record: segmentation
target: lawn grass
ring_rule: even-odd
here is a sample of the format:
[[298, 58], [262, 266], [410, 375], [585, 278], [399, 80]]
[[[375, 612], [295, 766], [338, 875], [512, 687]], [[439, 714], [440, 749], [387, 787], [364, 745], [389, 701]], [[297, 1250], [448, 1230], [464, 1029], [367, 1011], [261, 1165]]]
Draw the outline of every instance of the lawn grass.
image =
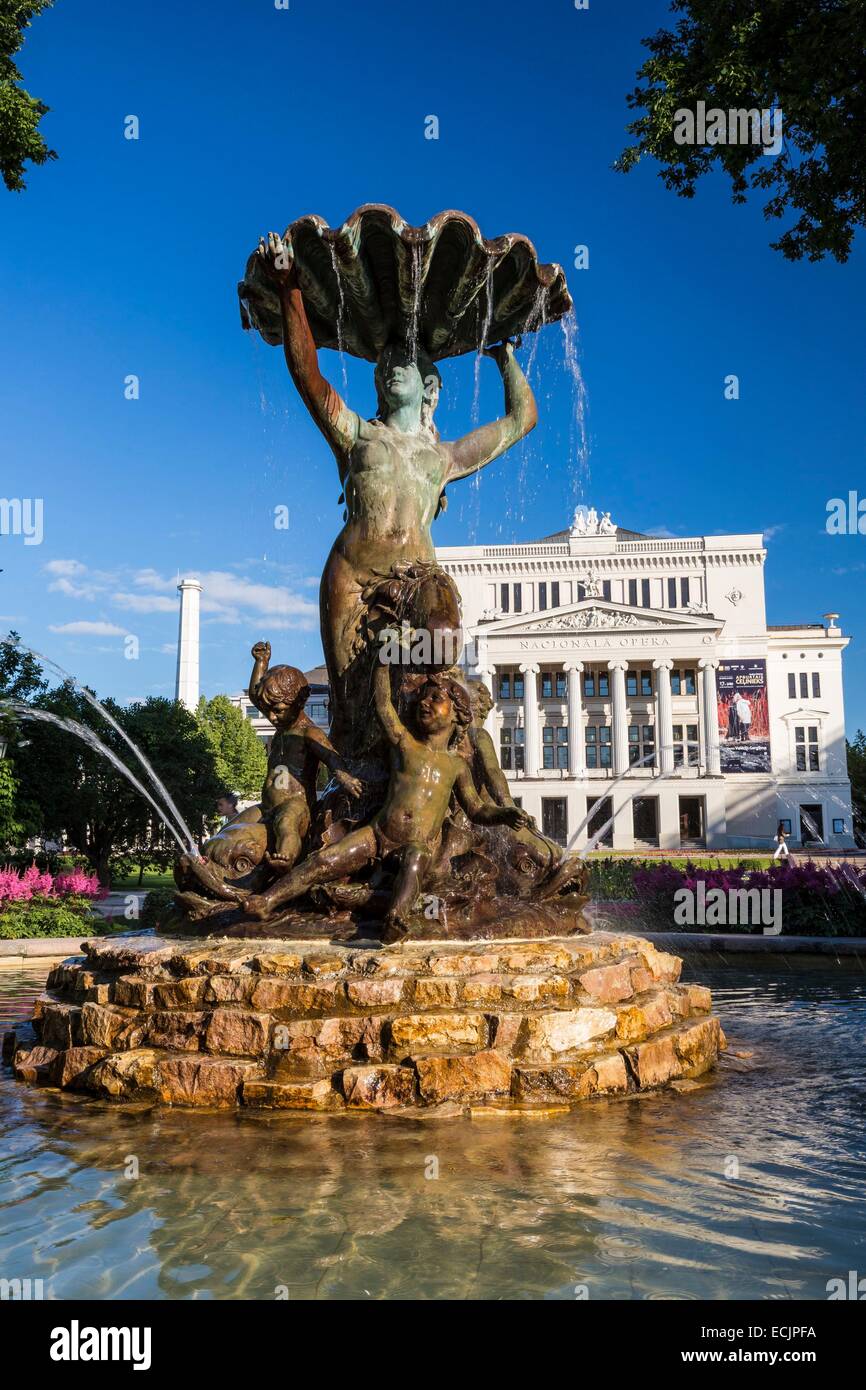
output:
[[112, 879], [111, 887], [112, 891], [126, 891], [147, 890], [160, 887], [173, 886], [174, 882], [173, 876], [170, 870], [164, 871], [146, 871], [139, 884], [138, 872], [126, 877]]

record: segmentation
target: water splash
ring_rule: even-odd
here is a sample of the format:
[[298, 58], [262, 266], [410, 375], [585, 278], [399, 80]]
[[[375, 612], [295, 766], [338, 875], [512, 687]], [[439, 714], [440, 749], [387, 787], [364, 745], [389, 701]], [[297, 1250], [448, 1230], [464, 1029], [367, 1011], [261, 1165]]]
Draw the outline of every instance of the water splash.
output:
[[420, 243], [414, 242], [411, 247], [412, 305], [409, 336], [409, 350], [412, 360], [417, 362], [418, 357], [420, 322], [422, 280], [421, 271], [422, 267]]
[[[195, 839], [166, 788], [146, 757], [110, 713], [90, 690], [52, 659], [29, 647], [19, 639], [15, 644], [20, 649], [27, 652], [62, 679], [71, 683], [110, 725], [126, 744], [145, 770], [152, 784], [162, 798], [187, 842], [184, 848], [198, 854]], [[161, 818], [166, 819], [163, 812], [159, 811]]]
[[348, 379], [345, 355], [345, 339], [344, 334], [345, 312], [345, 292], [334, 242], [328, 242], [328, 246], [336, 283], [337, 295], [337, 313], [336, 318], [337, 348], [340, 358], [344, 397], [348, 390]]
[[185, 844], [178, 831], [151, 794], [115, 752], [100, 740], [92, 730], [76, 721], [56, 715], [52, 712], [32, 707], [22, 702], [1, 700], [0, 708], [23, 720], [48, 723], [79, 738], [93, 750], [108, 760], [132, 785], [140, 795], [146, 799], [180, 847], [183, 853], [190, 853], [198, 857], [198, 849], [191, 837], [189, 844]]
[[481, 364], [483, 356], [483, 349], [487, 346], [493, 317], [493, 271], [492, 266], [488, 268], [485, 285], [485, 306], [484, 317], [480, 324], [479, 345], [474, 364], [474, 383], [471, 416], [473, 427], [477, 427], [480, 420], [480, 396]]
[[572, 397], [572, 419], [570, 429], [570, 456], [576, 456], [578, 465], [572, 490], [572, 502], [576, 502], [581, 488], [588, 481], [589, 467], [589, 449], [586, 419], [587, 411], [587, 395], [578, 355], [578, 327], [575, 313], [572, 308], [560, 321], [566, 371], [571, 379]]

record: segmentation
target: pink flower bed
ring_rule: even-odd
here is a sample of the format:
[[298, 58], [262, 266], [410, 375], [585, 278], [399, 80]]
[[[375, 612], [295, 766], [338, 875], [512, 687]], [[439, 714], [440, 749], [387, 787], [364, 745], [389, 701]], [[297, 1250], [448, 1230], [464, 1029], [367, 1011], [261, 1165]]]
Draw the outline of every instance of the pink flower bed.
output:
[[0, 908], [9, 903], [48, 898], [59, 899], [70, 896], [86, 897], [94, 900], [103, 898], [107, 892], [100, 884], [97, 877], [78, 869], [53, 875], [49, 872], [39, 870], [34, 864], [21, 873], [11, 868], [0, 869]]

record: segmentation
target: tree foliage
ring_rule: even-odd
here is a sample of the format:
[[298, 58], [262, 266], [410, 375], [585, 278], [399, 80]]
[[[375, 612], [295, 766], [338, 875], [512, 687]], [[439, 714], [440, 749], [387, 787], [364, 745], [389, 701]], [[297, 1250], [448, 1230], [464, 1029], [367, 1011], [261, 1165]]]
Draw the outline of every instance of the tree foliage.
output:
[[[642, 82], [627, 98], [630, 108], [645, 112], [626, 128], [637, 141], [623, 152], [615, 167], [628, 172], [647, 154], [661, 163], [660, 176], [667, 187], [683, 197], [694, 197], [697, 180], [715, 166], [723, 169], [731, 179], [733, 202], [744, 203], [750, 188], [770, 193], [763, 212], [770, 221], [792, 214], [795, 222], [770, 245], [791, 260], [848, 259], [855, 230], [866, 222], [866, 0], [673, 0], [671, 11], [682, 14], [673, 31], [662, 29], [642, 42], [651, 55], [636, 74]], [[784, 142], [779, 155], [766, 156], [759, 144], [680, 145], [674, 140], [675, 113], [683, 108], [694, 111], [699, 100], [708, 108], [782, 110]]]
[[267, 755], [263, 744], [242, 712], [223, 694], [209, 700], [201, 699], [197, 711], [197, 718], [208, 739], [214, 754], [217, 774], [225, 791], [234, 791], [243, 799], [259, 798], [267, 771]]
[[854, 740], [847, 742], [847, 753], [848, 773], [851, 785], [854, 825], [855, 833], [861, 843], [866, 843], [866, 733], [859, 729]]
[[[81, 851], [102, 882], [108, 882], [110, 861], [115, 851], [132, 847], [156, 863], [170, 863], [179, 847], [142, 794], [102, 755], [73, 734], [45, 723], [26, 721], [28, 745], [14, 750], [14, 774], [19, 785], [19, 803], [33, 808], [31, 819], [42, 836], [64, 840], [71, 848]], [[210, 743], [193, 715], [176, 702], [160, 698], [152, 698], [125, 708], [108, 699], [102, 703], [152, 763], [194, 836], [199, 836], [204, 818], [210, 813], [221, 788]], [[143, 769], [122, 739], [70, 682], [39, 694], [30, 703], [35, 707], [83, 725], [114, 751], [144, 785], [152, 791]]]
[[13, 60], [23, 42], [25, 32], [33, 19], [52, 4], [54, 0], [0, 0], [0, 172], [9, 191], [20, 191], [25, 188], [24, 167], [26, 161], [39, 165], [57, 157], [56, 152], [48, 147], [38, 129], [40, 121], [50, 108], [27, 92], [21, 84], [22, 74]]

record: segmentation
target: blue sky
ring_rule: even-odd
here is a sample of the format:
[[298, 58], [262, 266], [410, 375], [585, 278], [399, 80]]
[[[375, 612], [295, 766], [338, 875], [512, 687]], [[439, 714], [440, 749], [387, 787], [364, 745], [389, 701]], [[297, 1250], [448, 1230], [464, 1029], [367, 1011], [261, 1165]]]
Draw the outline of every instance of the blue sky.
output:
[[[341, 521], [334, 461], [294, 395], [280, 354], [240, 331], [235, 285], [260, 234], [312, 211], [336, 225], [363, 201], [391, 202], [414, 224], [449, 206], [472, 213], [488, 237], [512, 230], [530, 235], [543, 259], [563, 262], [575, 300], [588, 405], [589, 465], [577, 458], [572, 391], [558, 328], [547, 328], [534, 361], [542, 421], [527, 443], [451, 493], [449, 510], [433, 530], [439, 544], [530, 539], [563, 527], [578, 500], [609, 511], [628, 528], [685, 534], [766, 530], [769, 622], [817, 621], [831, 609], [856, 636], [846, 656], [848, 730], [866, 725], [866, 669], [861, 644], [866, 538], [825, 534], [827, 499], [866, 489], [862, 237], [848, 265], [788, 263], [772, 250], [759, 202], [734, 208], [724, 179], [705, 180], [692, 202], [668, 194], [650, 163], [625, 178], [610, 169], [621, 148], [642, 37], [665, 21], [666, 6], [653, 0], [538, 1], [441, 0], [434, 6], [295, 0], [282, 12], [269, 0], [128, 6], [61, 0], [33, 24], [21, 60], [27, 86], [52, 106], [43, 131], [61, 158], [31, 173], [25, 194], [0, 193], [0, 494], [44, 500], [44, 543], [0, 537], [0, 623], [117, 699], [173, 692], [177, 571], [205, 575], [202, 682], [206, 694], [242, 688], [252, 641], [270, 636], [276, 657], [306, 667], [319, 659], [316, 580]], [[475, 363], [447, 363], [439, 427], [450, 438], [472, 425]], [[347, 362], [348, 400], [365, 415], [375, 411], [371, 368]], [[498, 374], [488, 361], [480, 364], [480, 416], [500, 413]], [[590, 269], [571, 270], [576, 244], [589, 245]], [[726, 374], [740, 377], [740, 400], [723, 399]], [[274, 530], [273, 510], [290, 505], [290, 529]], [[139, 117], [140, 140], [124, 140], [124, 117]], [[124, 659], [125, 634], [139, 637], [140, 659]], [[124, 399], [124, 378], [140, 377], [140, 400]], [[440, 118], [439, 141], [423, 138], [428, 114]], [[323, 353], [331, 380], [343, 380], [339, 357]]]

